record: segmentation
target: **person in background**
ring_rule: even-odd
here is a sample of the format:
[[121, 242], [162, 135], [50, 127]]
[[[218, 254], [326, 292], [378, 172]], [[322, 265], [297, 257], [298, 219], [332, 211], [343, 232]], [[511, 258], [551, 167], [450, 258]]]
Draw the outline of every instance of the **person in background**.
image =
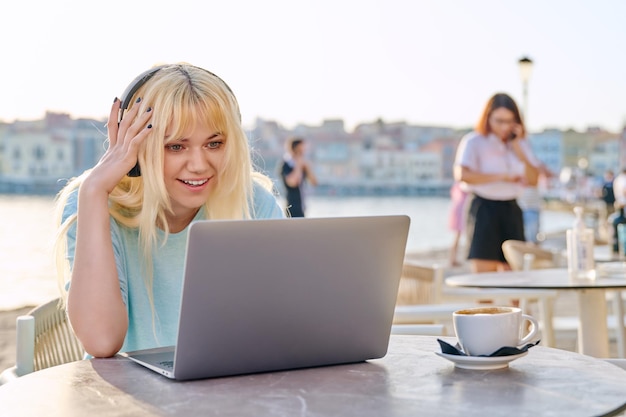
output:
[[[541, 212], [543, 201], [538, 185], [532, 186], [525, 186], [522, 193], [518, 199], [518, 204], [522, 210], [524, 226], [525, 238], [526, 241], [536, 244], [539, 242], [539, 237], [541, 222]], [[553, 175], [543, 163], [539, 163], [538, 167], [540, 178], [542, 177], [547, 178]], [[531, 155], [530, 159], [534, 164], [536, 160]]]
[[452, 245], [450, 249], [450, 265], [454, 267], [462, 265], [461, 264], [458, 259], [458, 252], [461, 238], [465, 229], [466, 215], [466, 204], [468, 193], [463, 188], [461, 183], [455, 181], [450, 190], [451, 204], [448, 219], [448, 228], [454, 233], [454, 237]]
[[286, 142], [287, 151], [284, 156], [280, 172], [286, 192], [286, 212], [288, 217], [305, 217], [305, 200], [303, 188], [306, 181], [312, 186], [316, 186], [318, 182], [310, 163], [306, 158], [306, 144], [303, 138], [295, 137]]
[[621, 171], [615, 178], [613, 181], [613, 192], [615, 201], [613, 205], [622, 207], [626, 206], [626, 166]]
[[[119, 352], [172, 345], [176, 342], [187, 234], [191, 221], [203, 219], [244, 219], [285, 217], [274, 194], [271, 180], [253, 169], [247, 137], [241, 124], [238, 104], [230, 88], [218, 77], [204, 69], [183, 63], [162, 66], [133, 93], [129, 108], [124, 112], [119, 98], [115, 99], [107, 122], [108, 148], [97, 164], [67, 184], [57, 197], [57, 207], [60, 224], [57, 245], [57, 264], [72, 328], [88, 354], [97, 357], [110, 357]], [[137, 163], [141, 170], [140, 177], [130, 173]]]
[[474, 130], [463, 137], [458, 147], [454, 167], [455, 180], [462, 181], [470, 193], [467, 227], [466, 232], [469, 244], [468, 258], [472, 272], [510, 270], [501, 248], [502, 243], [507, 239], [524, 240], [524, 229], [522, 213], [517, 201], [525, 186], [537, 184], [538, 170], [532, 160], [532, 155], [526, 136], [526, 131], [517, 104], [508, 94], [498, 93], [489, 99]]
[[524, 240], [537, 244], [539, 239], [537, 238], [540, 228], [541, 196], [537, 187], [528, 186], [524, 188], [523, 192], [518, 199], [518, 204], [522, 211], [524, 230]]
[[601, 187], [600, 198], [604, 201], [607, 214], [607, 217], [612, 214], [615, 210], [615, 198], [613, 182], [615, 177], [613, 170], [607, 170], [604, 175], [603, 182]]

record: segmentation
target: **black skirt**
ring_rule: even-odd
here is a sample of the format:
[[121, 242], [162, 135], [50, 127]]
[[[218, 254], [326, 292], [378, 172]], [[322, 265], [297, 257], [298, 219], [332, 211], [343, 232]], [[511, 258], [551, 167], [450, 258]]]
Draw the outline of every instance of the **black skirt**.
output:
[[490, 200], [473, 194], [471, 198], [467, 219], [467, 237], [469, 244], [468, 259], [479, 259], [506, 262], [501, 246], [504, 241], [511, 239], [525, 241], [522, 211], [515, 200]]

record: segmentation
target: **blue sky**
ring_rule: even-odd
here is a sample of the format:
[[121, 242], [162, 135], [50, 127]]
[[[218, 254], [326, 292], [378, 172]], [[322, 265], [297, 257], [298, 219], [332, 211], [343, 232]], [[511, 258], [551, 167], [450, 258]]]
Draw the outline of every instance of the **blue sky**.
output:
[[626, 125], [626, 2], [619, 0], [521, 1], [325, 0], [306, 1], [266, 0], [193, 1], [133, 0], [82, 1], [74, 0], [26, 0], [5, 5], [0, 33], [3, 47], [0, 83], [0, 121], [41, 118], [46, 110], [68, 112], [74, 117], [106, 117], [112, 101], [137, 74], [156, 63], [184, 61], [207, 68], [221, 76], [236, 91], [245, 124], [251, 124], [256, 117], [277, 120], [289, 128], [298, 123], [317, 124], [326, 118], [344, 118], [348, 128], [380, 117], [389, 122], [402, 120], [414, 124], [466, 127], [473, 125], [488, 97], [499, 91], [509, 92], [522, 106], [522, 88], [517, 61], [527, 54], [535, 63], [529, 84], [528, 121], [532, 131], [548, 127], [584, 129], [593, 125], [617, 132]]

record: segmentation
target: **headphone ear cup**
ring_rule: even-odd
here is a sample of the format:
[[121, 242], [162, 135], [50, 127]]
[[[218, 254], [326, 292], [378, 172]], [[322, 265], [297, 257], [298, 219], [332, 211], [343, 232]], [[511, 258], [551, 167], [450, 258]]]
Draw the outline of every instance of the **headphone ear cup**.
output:
[[141, 171], [140, 166], [138, 161], [133, 168], [126, 174], [129, 177], [140, 177], [141, 175]]

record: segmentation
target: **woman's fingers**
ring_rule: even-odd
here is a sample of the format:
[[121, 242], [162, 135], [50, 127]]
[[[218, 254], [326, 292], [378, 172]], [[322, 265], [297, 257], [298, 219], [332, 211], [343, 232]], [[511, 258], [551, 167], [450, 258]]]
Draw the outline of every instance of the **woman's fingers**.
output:
[[121, 110], [127, 113], [121, 115], [123, 117], [119, 124], [118, 133], [118, 138], [124, 138], [127, 136], [127, 132], [130, 127], [134, 121], [138, 111], [141, 106], [139, 104], [141, 101], [141, 97], [136, 99], [136, 100], [134, 105], [128, 110]]
[[[137, 147], [136, 140], [137, 136], [142, 136], [137, 139], [142, 139], [147, 133], [145, 131], [149, 121], [152, 116], [152, 110], [150, 106], [141, 116], [137, 117], [140, 107], [141, 98], [138, 98], [133, 106], [123, 116], [122, 120], [112, 128], [117, 133], [115, 143], [119, 149], [117, 151], [126, 155], [133, 154], [134, 163], [137, 157], [136, 151]], [[111, 116], [112, 117], [115, 110], [120, 111], [119, 106], [119, 100], [114, 105]], [[133, 149], [129, 151], [131, 144]], [[110, 120], [109, 124], [113, 124]]]
[[114, 177], [126, 175], [133, 166], [137, 163], [138, 157], [138, 152], [140, 145], [150, 132], [152, 127], [149, 123], [153, 113], [151, 108], [146, 109], [141, 115], [137, 116], [141, 107], [139, 98], [123, 117], [121, 121], [118, 122], [121, 109], [121, 101], [116, 98], [112, 106], [107, 125], [109, 140], [109, 146], [103, 158], [100, 160], [98, 172], [107, 172]]
[[[136, 119], [127, 129], [125, 133], [126, 139], [131, 140], [144, 129], [147, 127], [148, 123], [152, 116], [152, 108], [148, 107], [145, 112], [138, 117]], [[132, 118], [135, 118], [134, 114]]]
[[137, 103], [124, 116], [122, 120], [118, 123], [121, 103], [119, 99], [115, 99], [107, 123], [109, 145], [106, 151], [97, 164], [92, 170], [86, 182], [92, 186], [110, 193], [124, 176], [137, 164], [139, 148], [151, 131], [153, 126], [149, 123], [153, 113], [151, 109], [146, 110], [137, 118], [141, 106]]
[[134, 155], [133, 159], [135, 164], [137, 163], [138, 158], [137, 158], [139, 146], [150, 132], [153, 124], [148, 124], [138, 132], [132, 136], [128, 142], [128, 155]]

